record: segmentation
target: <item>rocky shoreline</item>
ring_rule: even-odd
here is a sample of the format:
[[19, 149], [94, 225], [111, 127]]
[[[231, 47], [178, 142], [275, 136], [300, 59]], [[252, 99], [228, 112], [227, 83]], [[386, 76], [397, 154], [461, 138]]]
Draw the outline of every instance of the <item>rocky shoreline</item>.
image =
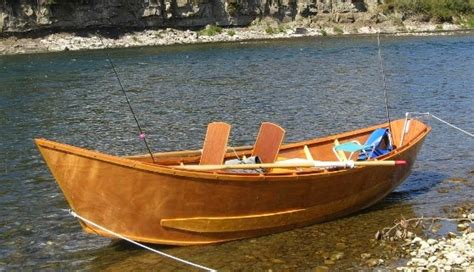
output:
[[[474, 213], [472, 213], [473, 204], [470, 202], [462, 203], [448, 212], [449, 216], [455, 218], [443, 218], [439, 217], [429, 218], [424, 218], [402, 219], [400, 223], [389, 229], [396, 231], [392, 237], [387, 237], [391, 240], [405, 241], [400, 246], [401, 253], [406, 261], [405, 265], [397, 267], [397, 271], [465, 271], [474, 272], [474, 232], [473, 234]], [[440, 235], [436, 234], [443, 224], [445, 228], [452, 230]], [[421, 228], [425, 234], [421, 237], [415, 234], [416, 230]]]
[[408, 246], [409, 247], [414, 247], [410, 254], [413, 257], [407, 262], [407, 266], [397, 268], [397, 270], [405, 271], [409, 271], [412, 269], [422, 270], [447, 271], [457, 270], [468, 271], [474, 271], [474, 266], [473, 262], [474, 258], [474, 233], [468, 231], [459, 236], [452, 234], [450, 238], [432, 239], [424, 240], [418, 237], [414, 238]]
[[431, 238], [425, 239], [418, 237], [414, 238], [402, 246], [412, 258], [406, 264], [406, 266], [398, 267], [397, 270], [402, 271], [422, 270], [433, 271], [474, 271], [474, 234], [471, 229], [472, 219], [474, 219], [474, 214], [466, 215], [466, 221], [471, 223], [462, 223], [458, 225], [458, 229], [463, 229], [460, 234], [450, 232], [447, 236], [436, 239]]
[[257, 40], [284, 39], [290, 38], [339, 35], [361, 35], [374, 34], [378, 32], [394, 35], [448, 35], [456, 33], [472, 33], [473, 29], [468, 29], [460, 25], [448, 23], [439, 24], [414, 22], [398, 25], [390, 23], [376, 24], [337, 24], [315, 25], [309, 22], [299, 22], [281, 23], [277, 20], [267, 19], [255, 21], [248, 27], [225, 28], [209, 25], [204, 30], [182, 30], [169, 28], [163, 29], [147, 29], [135, 31], [122, 31], [118, 29], [113, 30], [113, 36], [106, 29], [96, 30], [84, 30], [80, 32], [59, 32], [34, 36], [30, 36], [23, 34], [0, 38], [0, 55], [26, 54], [111, 48], [121, 48], [151, 46], [159, 46], [179, 44], [189, 44], [223, 42], [239, 42]]

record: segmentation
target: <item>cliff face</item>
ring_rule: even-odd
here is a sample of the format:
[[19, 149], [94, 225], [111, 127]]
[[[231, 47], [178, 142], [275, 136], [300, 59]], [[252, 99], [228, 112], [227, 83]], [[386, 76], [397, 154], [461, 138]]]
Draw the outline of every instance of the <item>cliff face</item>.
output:
[[257, 18], [271, 17], [284, 22], [304, 19], [340, 22], [353, 22], [359, 14], [376, 9], [381, 0], [128, 0], [0, 0], [0, 32], [22, 32], [43, 29], [66, 29], [71, 30], [92, 27], [182, 27], [201, 27], [211, 23], [223, 26], [244, 26], [248, 25]]

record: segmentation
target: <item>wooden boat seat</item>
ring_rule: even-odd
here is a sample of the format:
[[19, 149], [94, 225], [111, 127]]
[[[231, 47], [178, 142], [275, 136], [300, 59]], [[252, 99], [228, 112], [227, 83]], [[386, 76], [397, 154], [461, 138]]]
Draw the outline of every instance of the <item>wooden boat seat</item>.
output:
[[[268, 172], [274, 174], [285, 174], [298, 172], [304, 169], [300, 168], [273, 168], [268, 171]], [[305, 155], [305, 159], [309, 161], [314, 161], [313, 157], [307, 145], [304, 145], [303, 150]], [[277, 161], [286, 161], [290, 159], [287, 157], [281, 156], [277, 156], [276, 162]]]
[[268, 122], [263, 122], [260, 127], [254, 147], [252, 152], [252, 156], [259, 156], [261, 163], [271, 163], [275, 162], [278, 156], [279, 150], [284, 138], [285, 130], [279, 126], [275, 124]]
[[208, 126], [203, 146], [202, 153], [199, 164], [202, 165], [210, 165], [223, 164], [224, 159], [226, 151], [231, 128], [231, 125], [224, 122], [211, 122]]

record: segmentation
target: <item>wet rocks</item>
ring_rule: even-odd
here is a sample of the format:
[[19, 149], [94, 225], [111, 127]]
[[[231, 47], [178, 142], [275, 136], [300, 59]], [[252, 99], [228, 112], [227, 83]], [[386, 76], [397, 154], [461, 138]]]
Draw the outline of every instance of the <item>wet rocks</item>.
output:
[[449, 188], [439, 188], [437, 189], [438, 193], [444, 193], [442, 194], [446, 193], [449, 193]]
[[335, 263], [335, 261], [330, 259], [326, 260], [324, 260], [324, 264], [327, 265], [334, 265]]
[[428, 269], [432, 268], [449, 271], [453, 269], [460, 269], [465, 270], [474, 269], [473, 259], [474, 261], [474, 233], [467, 231], [460, 235], [456, 235], [452, 233], [447, 238], [433, 239], [432, 238], [425, 240], [419, 237], [415, 237], [407, 246], [410, 253], [411, 257], [406, 266], [397, 268], [398, 270], [407, 271], [414, 268], [419, 269]]
[[470, 226], [470, 224], [466, 222], [467, 223], [461, 223], [457, 225], [457, 229], [460, 231], [464, 231], [468, 229]]
[[464, 178], [459, 178], [453, 177], [455, 178], [450, 178], [446, 180], [446, 182], [451, 183], [457, 184], [462, 183], [467, 183], [468, 181], [468, 179]]
[[330, 270], [328, 266], [319, 266], [315, 268], [314, 271], [315, 272], [325, 272]]
[[342, 250], [347, 248], [347, 244], [342, 242], [338, 242], [337, 244], [336, 242], [336, 248]]
[[329, 265], [335, 265], [337, 261], [341, 260], [345, 255], [345, 253], [340, 251], [336, 251], [331, 253], [327, 252], [323, 252], [320, 254], [323, 259], [323, 261], [324, 265], [328, 266]]
[[366, 260], [364, 259], [369, 259], [371, 256], [371, 254], [367, 253], [362, 253], [361, 255], [361, 259]]
[[333, 253], [330, 257], [330, 260], [333, 260], [334, 261], [342, 259], [344, 256], [345, 255], [344, 252], [337, 252]]
[[368, 259], [365, 263], [368, 267], [374, 267], [380, 265], [384, 263], [383, 259], [371, 258], [372, 259]]

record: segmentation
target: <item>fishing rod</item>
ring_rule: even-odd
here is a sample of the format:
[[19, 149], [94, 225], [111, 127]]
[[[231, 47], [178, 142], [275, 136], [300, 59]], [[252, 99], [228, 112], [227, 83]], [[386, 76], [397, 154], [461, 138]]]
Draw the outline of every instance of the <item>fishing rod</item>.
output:
[[[137, 117], [134, 111], [130, 101], [126, 92], [123, 86], [114, 64], [111, 59], [109, 54], [107, 50], [105, 51], [107, 59], [111, 66], [125, 98], [131, 112], [136, 123], [139, 132], [139, 136], [143, 141], [150, 155], [153, 162], [155, 164], [155, 160], [152, 152], [147, 142], [145, 133], [143, 131], [141, 127]], [[107, 47], [100, 36], [99, 32], [97, 32], [97, 36], [104, 47], [106, 49], [107, 49]]]
[[386, 79], [385, 73], [383, 60], [381, 51], [380, 34], [380, 29], [377, 33], [378, 56], [381, 71], [383, 83], [384, 99], [385, 106], [386, 112], [386, 117], [388, 121], [389, 127], [391, 132], [393, 131], [391, 125], [391, 121], [389, 109], [388, 100], [387, 88]]

